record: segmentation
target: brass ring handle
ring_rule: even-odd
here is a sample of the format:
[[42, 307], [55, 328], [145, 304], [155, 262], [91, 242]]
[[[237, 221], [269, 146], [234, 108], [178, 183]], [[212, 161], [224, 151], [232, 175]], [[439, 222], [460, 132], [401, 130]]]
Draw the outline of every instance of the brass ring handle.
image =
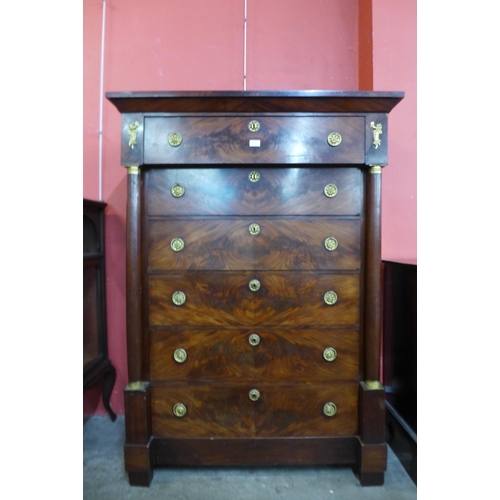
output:
[[254, 401], [254, 402], [258, 400], [260, 397], [260, 393], [257, 389], [253, 389], [249, 391], [249, 396], [250, 400]]
[[172, 250], [176, 252], [182, 251], [185, 245], [185, 244], [182, 238], [173, 238], [170, 245]]
[[259, 281], [260, 280], [254, 279], [250, 281], [249, 286], [250, 290], [254, 292], [258, 291], [259, 290], [261, 285]]
[[328, 417], [333, 417], [337, 412], [337, 408], [335, 404], [331, 402], [329, 402], [325, 404], [323, 408], [323, 414]]
[[171, 147], [178, 147], [182, 142], [182, 138], [181, 134], [175, 132], [168, 135], [168, 141]]
[[252, 223], [249, 227], [249, 230], [250, 234], [255, 235], [259, 234], [260, 232], [260, 226], [257, 224], [256, 223]]
[[324, 350], [323, 355], [324, 359], [329, 362], [333, 362], [337, 357], [337, 352], [334, 348], [330, 347], [329, 347]]
[[248, 129], [252, 132], [257, 132], [260, 128], [260, 123], [256, 120], [251, 120], [248, 125]]
[[255, 346], [259, 345], [260, 341], [261, 340], [259, 335], [254, 333], [250, 335], [248, 340], [250, 344], [250, 345]]
[[324, 302], [328, 305], [332, 305], [336, 303], [338, 298], [337, 295], [334, 291], [329, 291], [324, 294]]
[[173, 407], [173, 413], [176, 417], [181, 418], [185, 416], [187, 412], [187, 409], [185, 405], [181, 403], [176, 403]]
[[332, 251], [336, 250], [338, 247], [338, 241], [336, 238], [332, 237], [329, 237], [325, 239], [324, 245], [327, 250], [331, 252]]
[[186, 300], [186, 296], [183, 292], [179, 291], [176, 291], [172, 296], [172, 301], [176, 306], [180, 306], [184, 304]]
[[253, 171], [249, 173], [248, 177], [251, 182], [258, 182], [260, 178], [260, 176], [259, 172], [255, 171]]
[[328, 135], [327, 140], [327, 141], [330, 146], [335, 147], [339, 146], [342, 141], [342, 135], [336, 132], [333, 132]]
[[176, 362], [180, 364], [185, 362], [187, 358], [187, 353], [183, 348], [179, 348], [174, 351], [173, 357]]
[[185, 192], [185, 188], [181, 185], [180, 184], [176, 184], [172, 186], [171, 191], [172, 195], [177, 198], [181, 197], [183, 196]]
[[333, 184], [329, 184], [324, 187], [324, 193], [327, 197], [332, 198], [336, 196], [338, 192], [338, 189], [336, 185]]

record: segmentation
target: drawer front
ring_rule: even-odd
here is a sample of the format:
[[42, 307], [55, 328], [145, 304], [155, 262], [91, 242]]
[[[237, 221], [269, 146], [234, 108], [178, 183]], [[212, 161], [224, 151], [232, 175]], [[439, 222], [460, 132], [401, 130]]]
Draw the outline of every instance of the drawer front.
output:
[[[233, 168], [153, 169], [147, 171], [146, 176], [147, 190], [147, 212], [149, 216], [216, 215], [241, 215], [245, 216], [264, 215], [360, 215], [362, 206], [362, 172], [357, 168], [263, 168], [259, 167], [254, 168], [248, 167], [237, 169]], [[250, 179], [252, 172], [257, 172], [259, 177], [255, 182]], [[172, 188], [178, 185], [183, 187], [176, 192], [177, 197], [172, 194]], [[327, 193], [334, 196], [325, 196], [325, 186], [334, 185]]]
[[[250, 218], [215, 218], [205, 219], [179, 218], [152, 220], [149, 224], [149, 240], [148, 269], [150, 273], [158, 272], [188, 270], [252, 270], [358, 270], [360, 266], [360, 219], [336, 220], [320, 218], [303, 218], [302, 220], [257, 216]], [[184, 246], [181, 250], [173, 244], [180, 238]]]
[[[274, 325], [293, 328], [299, 328], [314, 325], [318, 327], [357, 327], [359, 320], [359, 276], [355, 274], [328, 274], [316, 275], [304, 272], [290, 273], [266, 273], [257, 271], [241, 273], [191, 273], [149, 277], [149, 316], [150, 326], [196, 326], [200, 327], [256, 325]], [[175, 305], [173, 299], [176, 291], [182, 292], [185, 298], [183, 305]], [[329, 306], [325, 301], [325, 294], [331, 291], [336, 294], [336, 302]], [[259, 290], [253, 292], [250, 288], [254, 280], [258, 281]]]
[[[251, 386], [242, 387], [214, 385], [192, 385], [183, 385], [163, 387], [152, 387], [151, 392], [152, 434], [157, 437], [250, 437], [255, 436], [254, 402], [250, 400], [248, 394]], [[187, 411], [183, 417], [178, 417], [174, 415], [173, 407], [179, 403], [183, 404]]]
[[[277, 384], [263, 387], [256, 383], [256, 388], [260, 393], [260, 399], [256, 402], [255, 419], [256, 433], [257, 437], [320, 436], [345, 436], [357, 434], [358, 424], [358, 383], [336, 383], [325, 386], [290, 385], [286, 386]], [[334, 403], [337, 412], [332, 416], [325, 416], [323, 407], [328, 403]]]
[[[172, 386], [154, 386], [151, 390], [152, 434], [157, 437], [278, 437], [309, 436], [341, 436], [356, 435], [358, 417], [357, 410], [358, 388], [357, 383], [334, 383], [327, 386], [313, 385], [277, 384], [271, 385], [252, 383], [237, 386], [217, 384], [205, 385], [183, 384]], [[335, 405], [336, 413], [331, 416], [324, 415], [324, 405], [331, 402]], [[174, 406], [180, 403], [185, 407], [185, 413], [182, 417], [174, 416]], [[258, 400], [250, 400], [250, 391], [258, 390]]]
[[[363, 117], [318, 117], [296, 116], [286, 117], [267, 116], [254, 118], [240, 117], [145, 117], [144, 140], [144, 164], [196, 164], [245, 163], [339, 163], [362, 164], [365, 160], [365, 122]], [[249, 129], [250, 122], [255, 123], [256, 119], [260, 128], [254, 132]], [[328, 141], [330, 134], [336, 134], [331, 146]], [[177, 134], [177, 141], [172, 142], [172, 134]]]
[[[235, 379], [261, 381], [324, 381], [357, 380], [359, 376], [359, 335], [357, 330], [271, 330], [262, 328], [243, 330], [210, 330], [152, 331], [150, 337], [150, 375], [152, 380], [191, 381]], [[334, 359], [330, 349], [334, 349]]]

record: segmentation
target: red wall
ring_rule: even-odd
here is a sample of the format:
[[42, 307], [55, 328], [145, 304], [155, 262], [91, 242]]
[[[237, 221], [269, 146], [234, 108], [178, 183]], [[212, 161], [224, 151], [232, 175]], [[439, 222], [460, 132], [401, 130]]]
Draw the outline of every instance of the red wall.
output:
[[[247, 75], [246, 90], [279, 89], [323, 89], [356, 90], [367, 80], [364, 61], [369, 64], [371, 20], [364, 12], [372, 3], [368, 0], [309, 0], [307, 6], [300, 0], [247, 0], [246, 58], [244, 57], [245, 35], [244, 24], [245, 0], [178, 1], [166, 0], [106, 0], [104, 91], [189, 90], [243, 90], [245, 62]], [[114, 410], [123, 414], [123, 389], [127, 382], [125, 314], [125, 232], [126, 172], [119, 162], [120, 114], [106, 99], [103, 107], [102, 156], [102, 198], [108, 205], [106, 212], [106, 251], [109, 354], [118, 374], [111, 401]], [[402, 139], [405, 143], [389, 151], [392, 175], [384, 173], [383, 210], [383, 256], [416, 258], [416, 246], [412, 231], [416, 224], [413, 201], [416, 197], [415, 176], [415, 114], [409, 118], [400, 112], [398, 125], [405, 118], [405, 131], [390, 120], [392, 144]], [[411, 90], [411, 99], [415, 100], [415, 39], [407, 34], [416, 30], [416, 1], [372, 0], [380, 11], [373, 14], [373, 83], [376, 90]], [[97, 199], [99, 180], [99, 94], [102, 0], [84, 0], [84, 197]], [[105, 413], [99, 398], [99, 389], [84, 394], [84, 414]], [[415, 107], [410, 103], [403, 109], [414, 114]], [[362, 46], [362, 62], [358, 56]]]

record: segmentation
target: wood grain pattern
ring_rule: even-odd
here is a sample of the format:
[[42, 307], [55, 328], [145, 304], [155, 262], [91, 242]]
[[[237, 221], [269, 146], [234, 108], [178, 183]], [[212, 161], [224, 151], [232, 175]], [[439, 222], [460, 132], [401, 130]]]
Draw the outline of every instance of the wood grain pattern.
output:
[[[342, 436], [355, 435], [357, 431], [357, 393], [358, 389], [356, 383], [335, 383], [321, 386], [293, 385], [285, 386], [278, 384], [263, 387], [256, 385], [261, 395], [259, 400], [255, 404], [256, 432], [257, 436], [269, 437], [290, 436]], [[323, 406], [328, 402], [333, 402], [337, 407], [337, 413], [332, 417], [326, 417], [323, 413]]]
[[[255, 436], [254, 405], [247, 395], [251, 387], [245, 386], [223, 386], [219, 385], [201, 386], [187, 384], [173, 387], [153, 387], [151, 407], [152, 411], [152, 431], [154, 436], [161, 437], [224, 437]], [[175, 416], [172, 409], [175, 404], [180, 402], [187, 407], [187, 414], [181, 418]]]
[[[277, 384], [269, 385], [224, 385], [220, 384], [202, 385], [190, 384], [152, 387], [152, 432], [155, 437], [215, 437], [344, 436], [355, 435], [357, 431], [357, 383], [336, 383], [328, 386], [318, 385], [297, 386], [296, 384], [284, 385]], [[322, 408], [326, 402], [334, 402], [337, 406], [337, 414], [332, 417], [324, 417]], [[171, 408], [180, 401], [187, 407], [187, 414], [181, 418], [175, 417]], [[260, 391], [260, 399], [252, 402], [248, 396], [250, 390], [255, 388]]]
[[316, 113], [339, 112], [359, 113], [370, 112], [388, 113], [404, 96], [404, 92], [369, 91], [295, 90], [287, 91], [266, 90], [262, 91], [173, 91], [151, 92], [106, 92], [106, 98], [111, 101], [121, 113], [176, 112], [191, 112], [195, 113], [216, 112], [240, 113], [285, 112], [312, 112]]
[[[357, 380], [359, 376], [359, 332], [355, 330], [287, 330], [258, 328], [241, 330], [195, 329], [175, 331], [160, 330], [151, 332], [150, 349], [151, 380], [190, 381], [230, 380], [279, 381], [302, 381], [307, 382], [345, 380]], [[174, 361], [173, 354], [178, 347], [184, 349], [188, 356], [184, 364]], [[328, 346], [337, 350], [337, 358], [332, 362], [327, 362], [323, 357], [323, 352]], [[253, 332], [260, 336], [260, 343], [256, 346], [249, 345], [249, 337]]]
[[[144, 163], [151, 165], [158, 164], [170, 164], [273, 163], [327, 163], [360, 164], [364, 162], [365, 154], [364, 148], [365, 122], [363, 117], [304, 116], [277, 117], [256, 115], [252, 117], [215, 117], [211, 116], [195, 117], [146, 117], [144, 137]], [[332, 147], [327, 142], [328, 135], [333, 132], [341, 134], [342, 140], [338, 146]], [[179, 133], [182, 137], [182, 143], [175, 148], [168, 143], [168, 136], [173, 133]], [[258, 120], [261, 128], [256, 132], [251, 132], [248, 127], [249, 122], [254, 119]], [[250, 146], [250, 140], [260, 140], [259, 147]]]
[[170, 465], [226, 465], [230, 466], [249, 465], [294, 465], [317, 464], [340, 464], [351, 465], [355, 463], [358, 455], [359, 442], [356, 437], [298, 437], [261, 438], [213, 438], [209, 439], [199, 438], [153, 438], [153, 455], [155, 464]]
[[[359, 275], [351, 274], [271, 273], [258, 272], [193, 273], [151, 276], [149, 280], [149, 295], [150, 299], [149, 322], [151, 326], [208, 326], [273, 325], [292, 328], [310, 327], [312, 317], [316, 327], [357, 327], [359, 320]], [[338, 297], [337, 303], [330, 306], [325, 304], [323, 297], [328, 290], [334, 290]], [[173, 305], [172, 296], [175, 291], [182, 291], [187, 297], [186, 302], [180, 306]], [[259, 279], [261, 286], [257, 292], [252, 292], [249, 288], [249, 282], [253, 279]]]
[[[361, 172], [358, 168], [268, 168], [260, 166], [239, 169], [227, 168], [151, 169], [146, 171], [146, 208], [149, 216], [215, 215], [273, 215], [357, 215], [361, 213], [363, 184]], [[331, 199], [324, 195], [324, 186], [331, 183], [338, 187], [338, 194]], [[179, 198], [172, 197], [171, 189], [174, 184], [181, 184], [185, 189], [185, 194]], [[255, 169], [260, 175], [260, 180], [252, 183], [247, 176]]]
[[[282, 270], [358, 270], [360, 266], [360, 230], [361, 224], [359, 219], [345, 220], [318, 218], [286, 219], [258, 216], [242, 218], [178, 218], [150, 220], [148, 233], [149, 243], [148, 272], [153, 273], [158, 272], [188, 270]], [[335, 251], [327, 251], [324, 244], [326, 237], [334, 236], [339, 243]], [[173, 238], [182, 238], [185, 244], [183, 250], [176, 252], [169, 246]], [[253, 222], [260, 226], [260, 234], [252, 235], [248, 228]]]

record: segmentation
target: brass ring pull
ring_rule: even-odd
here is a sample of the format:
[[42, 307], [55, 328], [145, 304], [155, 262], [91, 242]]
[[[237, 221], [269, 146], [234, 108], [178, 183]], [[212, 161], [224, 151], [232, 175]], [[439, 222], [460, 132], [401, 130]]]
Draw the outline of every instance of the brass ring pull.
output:
[[183, 348], [179, 348], [175, 350], [173, 356], [174, 359], [177, 363], [181, 364], [185, 362], [187, 358], [187, 353]]
[[324, 187], [324, 193], [327, 197], [332, 198], [336, 196], [338, 192], [338, 189], [336, 185], [333, 184], [329, 184]]
[[252, 132], [257, 132], [260, 128], [260, 123], [256, 120], [251, 120], [248, 125], [248, 129]]
[[329, 402], [325, 404], [323, 408], [323, 414], [328, 417], [333, 417], [337, 412], [337, 408], [335, 404], [331, 402]]
[[184, 304], [186, 300], [186, 296], [183, 292], [179, 291], [176, 291], [172, 296], [172, 301], [176, 306], [180, 306]]
[[171, 188], [171, 192], [174, 197], [178, 198], [183, 196], [185, 192], [185, 188], [181, 185], [180, 184], [176, 184]]
[[173, 413], [176, 417], [181, 418], [185, 416], [187, 412], [187, 409], [185, 405], [181, 403], [176, 403], [173, 407]]
[[342, 138], [340, 134], [335, 132], [328, 134], [328, 136], [327, 141], [330, 146], [335, 147], [339, 146], [342, 141]]
[[260, 397], [260, 393], [257, 389], [253, 389], [249, 391], [249, 396], [250, 400], [254, 401], [254, 402], [258, 400]]
[[259, 345], [260, 341], [261, 340], [259, 335], [254, 333], [250, 335], [248, 340], [250, 344], [250, 345], [255, 346]]
[[249, 286], [250, 290], [254, 292], [258, 291], [259, 290], [261, 285], [259, 281], [260, 280], [254, 279], [250, 281]]
[[337, 357], [337, 352], [334, 348], [330, 347], [329, 347], [324, 350], [323, 355], [324, 359], [328, 362], [333, 362]]
[[168, 141], [171, 147], [178, 147], [182, 142], [182, 138], [181, 134], [175, 132], [168, 135]]
[[325, 239], [324, 245], [327, 250], [331, 252], [332, 251], [336, 250], [338, 247], [338, 241], [333, 237], [329, 237]]
[[170, 245], [172, 250], [176, 252], [183, 250], [184, 246], [185, 246], [184, 241], [180, 238], [173, 238]]
[[255, 171], [251, 171], [253, 172], [250, 172], [248, 177], [251, 182], [258, 182], [260, 178], [260, 176], [259, 172]]
[[332, 305], [336, 303], [338, 298], [337, 295], [334, 291], [329, 291], [324, 294], [324, 302], [328, 305]]
[[260, 232], [260, 227], [258, 224], [254, 223], [249, 226], [249, 230], [250, 234], [255, 235], [259, 234]]

